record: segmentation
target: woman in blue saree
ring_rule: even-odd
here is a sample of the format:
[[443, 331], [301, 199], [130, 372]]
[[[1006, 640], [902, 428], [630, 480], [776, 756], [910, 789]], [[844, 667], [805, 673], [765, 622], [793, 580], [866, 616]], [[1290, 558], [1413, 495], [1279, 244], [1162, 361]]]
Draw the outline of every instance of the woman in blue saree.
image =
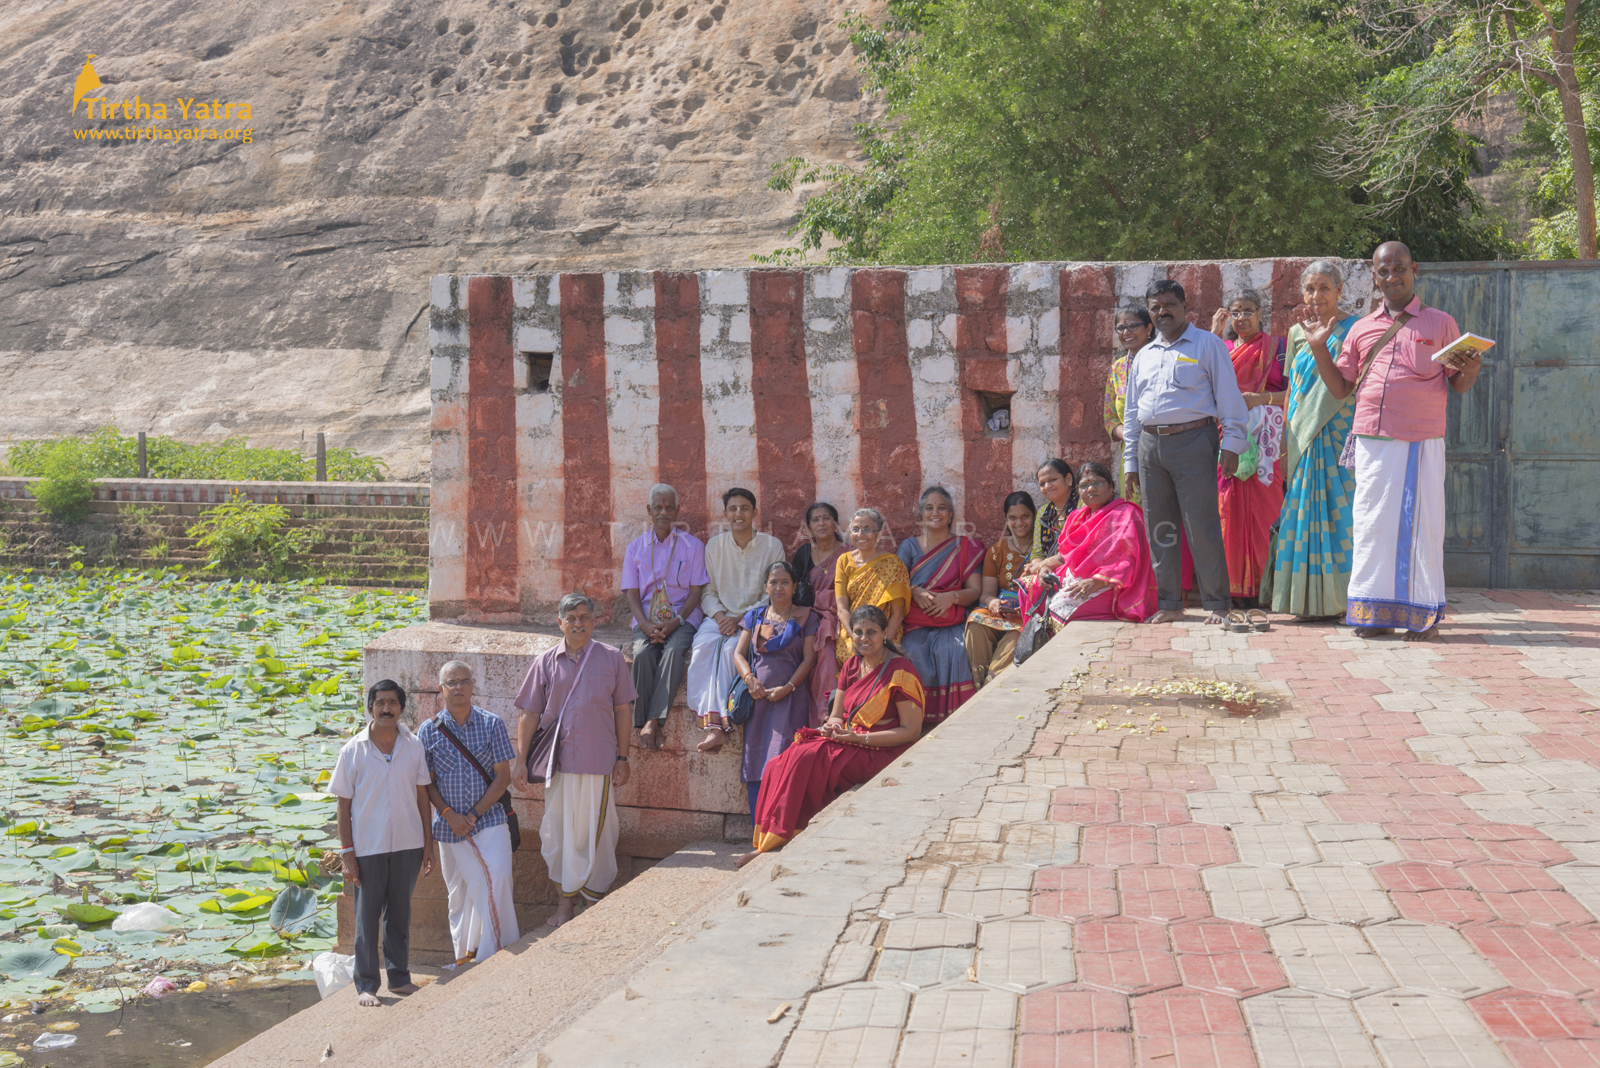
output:
[[981, 568], [985, 551], [983, 541], [953, 533], [955, 514], [953, 499], [943, 487], [933, 486], [924, 491], [919, 502], [923, 533], [903, 540], [896, 552], [910, 574], [912, 601], [905, 620], [904, 647], [922, 682], [925, 698], [924, 726], [936, 725], [976, 693], [964, 642], [965, 622], [970, 608], [978, 601], [982, 587]]
[[[1273, 546], [1273, 565], [1265, 575], [1260, 602], [1270, 603], [1273, 611], [1307, 619], [1343, 618], [1352, 563], [1352, 505], [1355, 487], [1354, 473], [1337, 463], [1353, 423], [1355, 394], [1342, 401], [1335, 399], [1320, 379], [1307, 342], [1305, 325], [1295, 324], [1288, 334], [1290, 373], [1284, 460], [1285, 498]], [[1338, 317], [1343, 278], [1337, 265], [1325, 259], [1312, 262], [1302, 274], [1303, 299], [1311, 314], [1306, 323], [1331, 323]], [[1327, 344], [1335, 354], [1358, 317], [1351, 315], [1338, 322]]]

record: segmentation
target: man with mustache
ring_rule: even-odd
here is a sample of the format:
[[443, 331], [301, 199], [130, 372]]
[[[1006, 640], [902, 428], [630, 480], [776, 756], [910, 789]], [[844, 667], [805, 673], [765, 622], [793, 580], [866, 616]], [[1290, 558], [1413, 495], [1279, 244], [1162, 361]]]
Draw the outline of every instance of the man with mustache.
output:
[[1436, 639], [1446, 600], [1444, 572], [1446, 407], [1450, 391], [1466, 393], [1482, 370], [1480, 353], [1447, 363], [1433, 360], [1433, 355], [1460, 337], [1459, 326], [1446, 312], [1424, 306], [1413, 292], [1418, 268], [1407, 245], [1393, 240], [1380, 245], [1373, 255], [1374, 284], [1383, 297], [1381, 306], [1352, 326], [1336, 362], [1325, 344], [1333, 329], [1320, 323], [1307, 334], [1320, 377], [1337, 400], [1357, 392], [1353, 433], [1356, 492], [1352, 505], [1352, 568], [1345, 621], [1364, 639], [1404, 629], [1407, 642]]
[[338, 800], [337, 821], [344, 881], [355, 889], [355, 983], [360, 1007], [377, 1007], [379, 983], [378, 955], [380, 930], [389, 991], [403, 995], [415, 992], [408, 966], [411, 898], [418, 875], [433, 871], [436, 847], [430, 831], [427, 786], [432, 781], [422, 744], [401, 721], [407, 695], [395, 681], [383, 679], [367, 690], [368, 725], [342, 746], [328, 789]]
[[1233, 476], [1246, 445], [1247, 408], [1227, 349], [1220, 338], [1187, 322], [1185, 290], [1177, 281], [1160, 280], [1147, 291], [1147, 302], [1157, 333], [1129, 366], [1124, 426], [1126, 484], [1141, 497], [1159, 592], [1158, 609], [1146, 622], [1163, 623], [1183, 620], [1180, 531], [1186, 532], [1207, 624], [1222, 624], [1231, 606], [1229, 579], [1221, 530], [1217, 479], [1219, 447], [1223, 476]]

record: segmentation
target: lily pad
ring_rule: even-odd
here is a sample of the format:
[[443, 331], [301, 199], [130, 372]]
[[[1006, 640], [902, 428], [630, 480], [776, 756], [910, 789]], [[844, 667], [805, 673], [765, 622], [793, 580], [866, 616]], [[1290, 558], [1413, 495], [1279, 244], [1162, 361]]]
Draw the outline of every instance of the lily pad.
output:
[[69, 964], [71, 958], [45, 946], [25, 945], [0, 954], [0, 974], [4, 974], [13, 979], [33, 979], [48, 978], [57, 974]]
[[269, 926], [281, 935], [293, 935], [308, 929], [317, 919], [317, 896], [315, 891], [307, 888], [291, 886], [281, 891], [273, 902], [269, 918]]
[[114, 919], [118, 914], [114, 911], [99, 905], [83, 902], [77, 902], [66, 907], [62, 912], [66, 917], [77, 923], [84, 924], [93, 924], [106, 922]]

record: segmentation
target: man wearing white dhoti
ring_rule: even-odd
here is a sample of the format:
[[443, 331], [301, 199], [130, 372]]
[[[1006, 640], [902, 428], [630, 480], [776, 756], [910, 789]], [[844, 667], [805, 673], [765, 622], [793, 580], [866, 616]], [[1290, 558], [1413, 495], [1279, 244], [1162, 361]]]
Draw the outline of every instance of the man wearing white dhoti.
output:
[[766, 573], [771, 564], [787, 559], [781, 540], [755, 529], [757, 510], [754, 492], [738, 486], [728, 490], [722, 498], [729, 530], [708, 540], [703, 558], [709, 579], [700, 604], [705, 616], [696, 633], [687, 675], [688, 704], [708, 734], [696, 747], [702, 752], [717, 752], [723, 747], [731, 726], [726, 717], [726, 698], [737, 677], [733, 655], [740, 637], [740, 621], [746, 611], [765, 600]]
[[[512, 895], [512, 848], [507, 818], [500, 800], [510, 783], [514, 751], [504, 721], [472, 703], [475, 681], [470, 665], [453, 660], [442, 667], [439, 678], [446, 708], [420, 726], [416, 736], [423, 744], [433, 781], [427, 789], [435, 811], [431, 832], [439, 845], [441, 873], [447, 885], [449, 925], [457, 963], [484, 959], [520, 938]], [[461, 750], [463, 746], [494, 777], [490, 783]]]
[[1472, 387], [1482, 366], [1477, 354], [1448, 365], [1432, 357], [1461, 335], [1452, 316], [1424, 305], [1413, 293], [1418, 268], [1405, 244], [1387, 241], [1373, 255], [1374, 281], [1383, 305], [1351, 327], [1337, 361], [1325, 345], [1334, 324], [1304, 324], [1321, 379], [1338, 400], [1357, 392], [1353, 444], [1356, 491], [1352, 507], [1352, 565], [1346, 619], [1359, 637], [1374, 637], [1402, 629], [1408, 642], [1435, 639], [1444, 613], [1445, 448], [1446, 406], [1450, 389], [1462, 394]]
[[629, 667], [619, 649], [592, 639], [595, 606], [587, 596], [568, 593], [558, 604], [558, 620], [564, 641], [534, 659], [514, 703], [525, 712], [520, 722], [516, 777], [526, 783], [529, 751], [538, 727], [555, 728], [557, 735], [552, 762], [539, 770], [546, 778], [540, 835], [542, 856], [561, 896], [556, 913], [547, 922], [557, 927], [573, 918], [578, 899], [591, 904], [605, 895], [617, 875], [616, 847], [619, 831], [613, 791], [628, 782], [633, 700], [637, 697]]

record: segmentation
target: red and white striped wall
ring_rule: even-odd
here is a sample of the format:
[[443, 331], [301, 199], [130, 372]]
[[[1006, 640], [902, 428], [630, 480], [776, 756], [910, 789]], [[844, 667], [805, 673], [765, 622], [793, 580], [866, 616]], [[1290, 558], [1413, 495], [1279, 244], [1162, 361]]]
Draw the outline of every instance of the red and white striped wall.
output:
[[[1191, 319], [1204, 328], [1229, 292], [1248, 285], [1264, 295], [1275, 334], [1285, 333], [1298, 314], [1301, 259], [1200, 263], [1039, 263], [946, 267], [585, 273], [529, 276], [440, 276], [432, 279], [432, 539], [430, 597], [435, 618], [548, 621], [561, 594], [582, 589], [611, 609], [624, 545], [644, 529], [647, 492], [658, 481], [679, 489], [682, 523], [701, 538], [720, 530], [720, 493], [737, 484], [756, 491], [761, 526], [793, 545], [807, 503], [828, 500], [845, 516], [863, 504], [883, 511], [897, 539], [912, 531], [919, 492], [935, 482], [951, 490], [964, 528], [989, 541], [1000, 532], [1000, 502], [1014, 488], [1032, 489], [1039, 462], [1057, 455], [1074, 465], [1112, 455], [1102, 419], [1102, 394], [1114, 353], [1113, 313], [1142, 299], [1152, 281], [1171, 276], [1185, 285]], [[1371, 292], [1370, 270], [1360, 261], [1345, 261], [1347, 307], [1364, 312]], [[984, 403], [1010, 399], [1011, 428], [996, 433], [983, 424]], [[536, 353], [550, 360], [546, 386]]]

